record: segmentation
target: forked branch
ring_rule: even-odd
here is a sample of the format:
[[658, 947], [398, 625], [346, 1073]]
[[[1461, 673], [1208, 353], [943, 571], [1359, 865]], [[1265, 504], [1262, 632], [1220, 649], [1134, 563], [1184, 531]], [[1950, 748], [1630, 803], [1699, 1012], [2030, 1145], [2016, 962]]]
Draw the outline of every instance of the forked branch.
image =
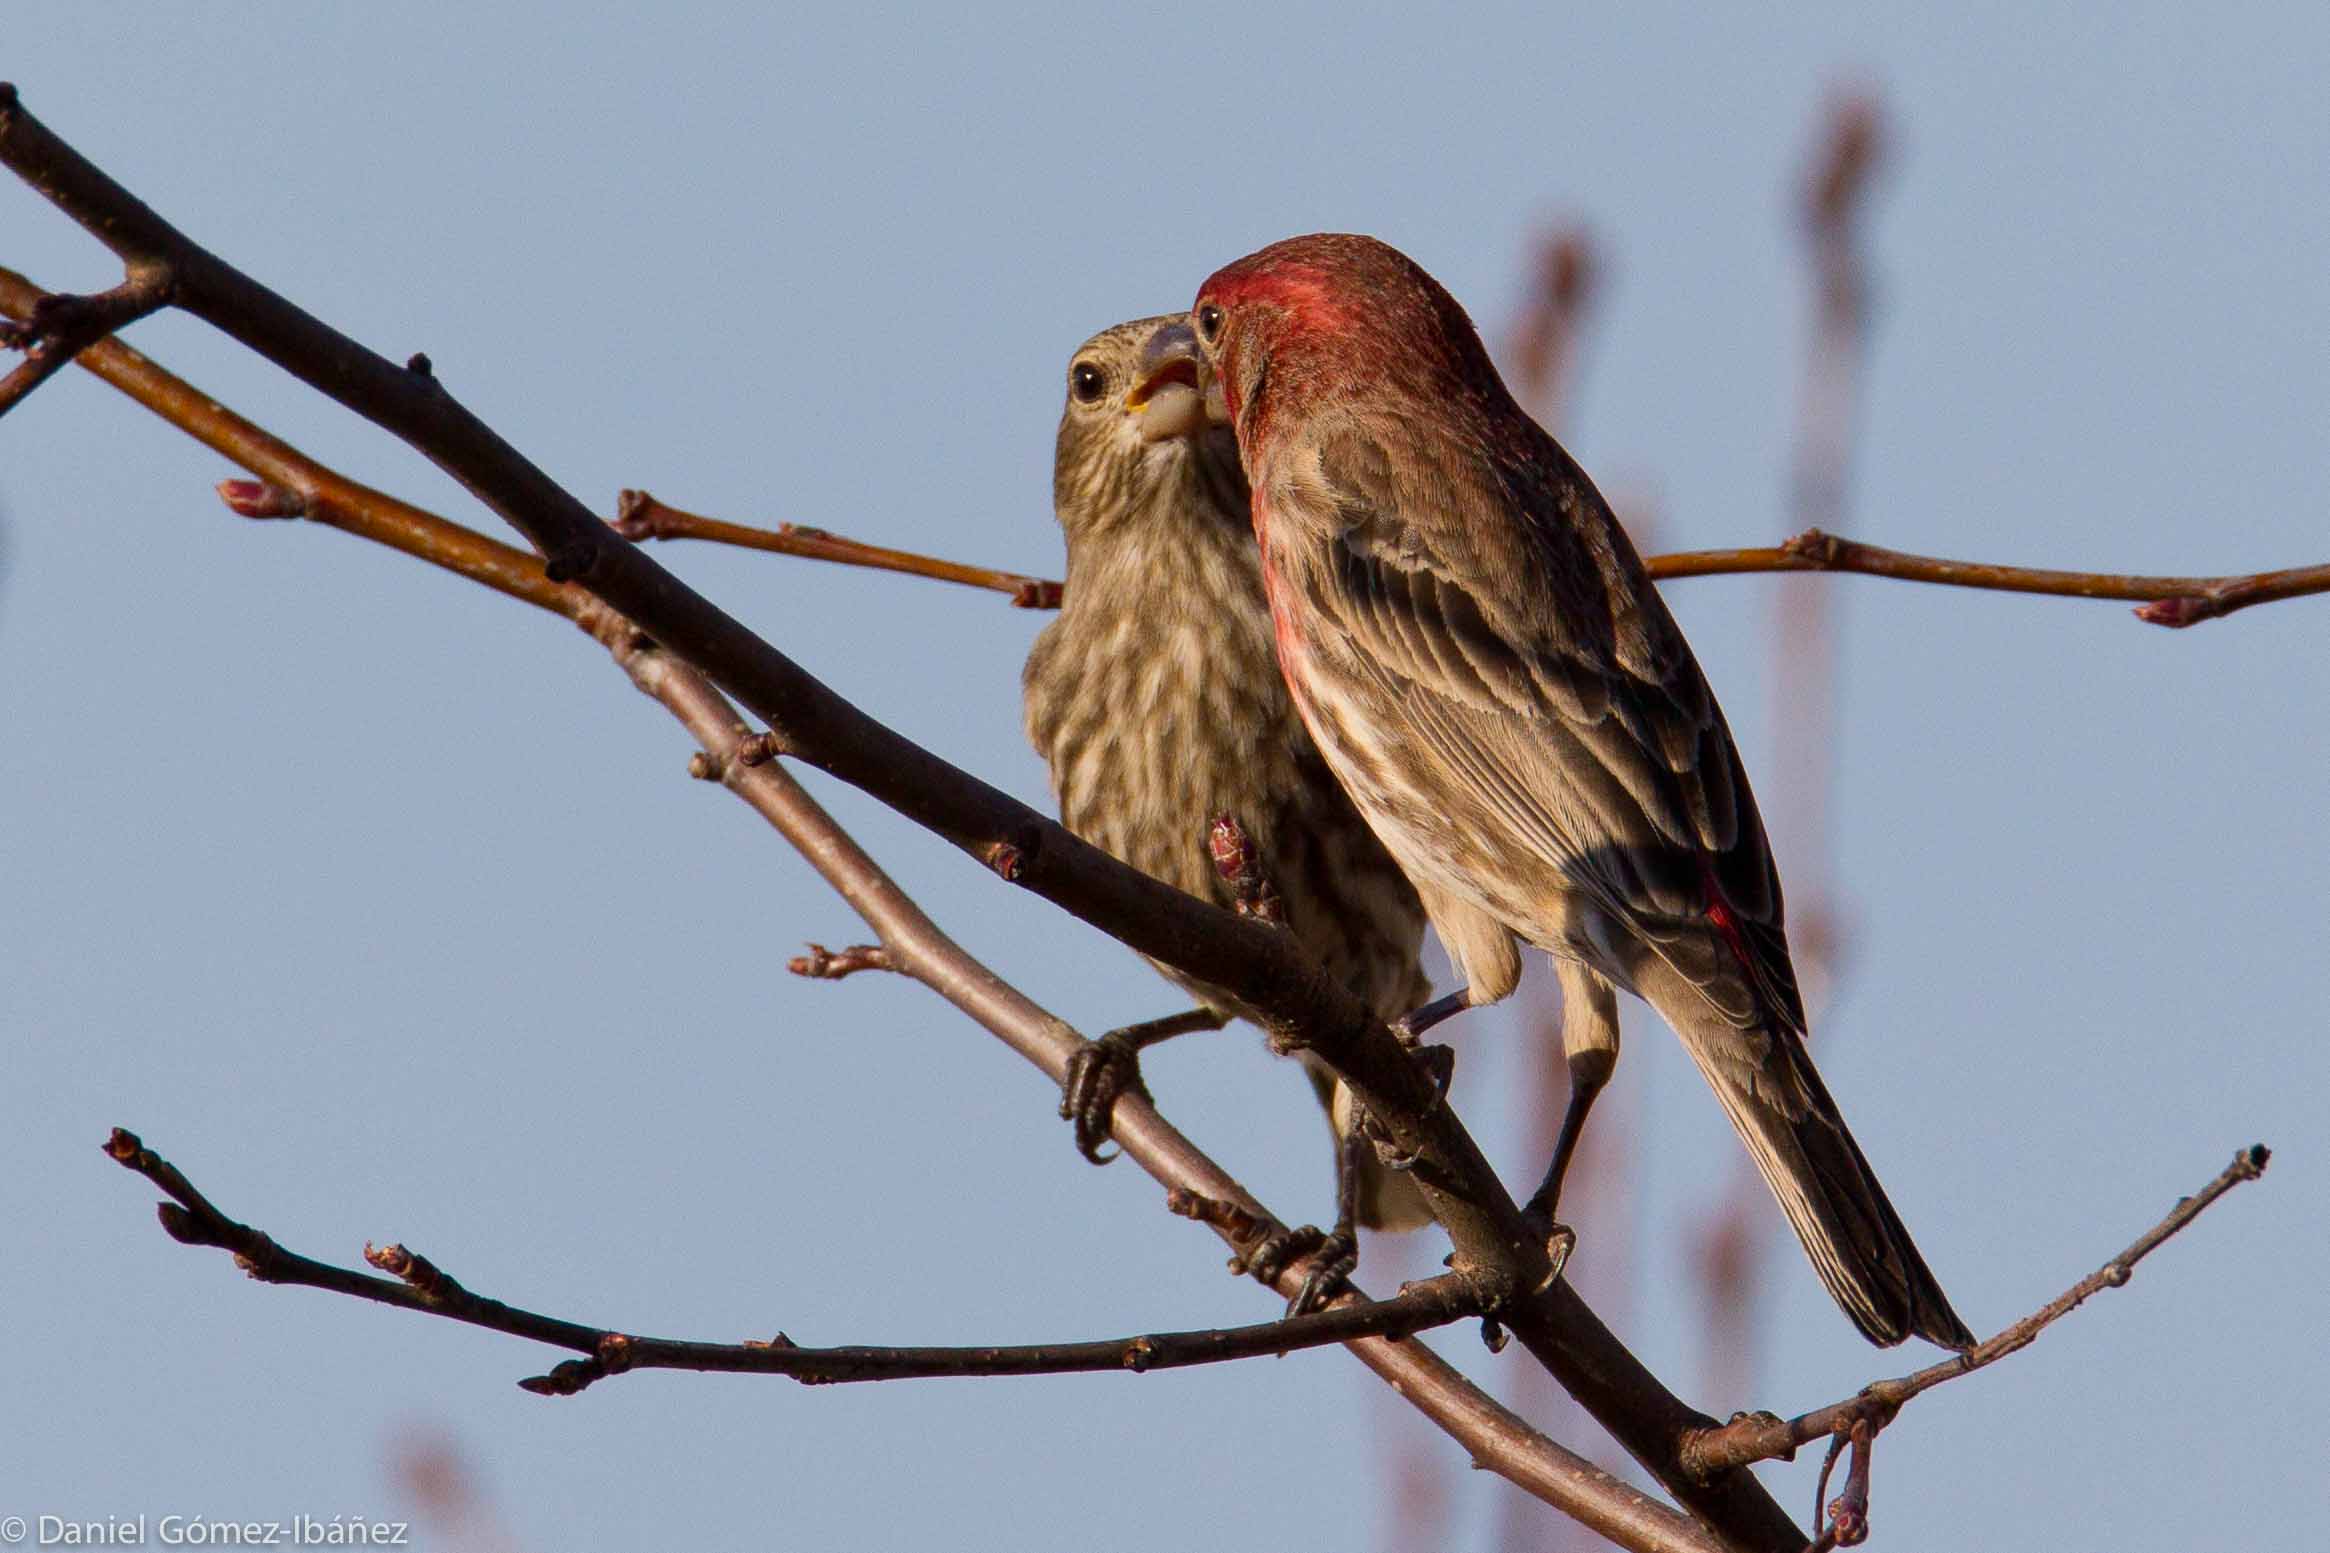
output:
[[116, 1128], [104, 1146], [108, 1156], [152, 1182], [171, 1198], [157, 1209], [164, 1229], [181, 1243], [227, 1250], [248, 1275], [259, 1281], [317, 1288], [578, 1351], [588, 1356], [519, 1383], [545, 1395], [572, 1395], [599, 1379], [636, 1368], [775, 1374], [814, 1384], [939, 1377], [1147, 1371], [1240, 1360], [1371, 1338], [1397, 1339], [1482, 1314], [1479, 1296], [1468, 1280], [1454, 1273], [1411, 1285], [1386, 1301], [1353, 1300], [1315, 1314], [1241, 1326], [1056, 1344], [924, 1347], [802, 1347], [781, 1333], [768, 1340], [722, 1343], [646, 1338], [536, 1313], [473, 1293], [430, 1261], [399, 1244], [365, 1246], [364, 1259], [387, 1277], [364, 1274], [287, 1251], [267, 1234], [222, 1213], [175, 1167], [147, 1148], [135, 1134]]
[[1883, 1429], [1907, 1402], [1933, 1387], [1972, 1373], [2030, 1345], [2048, 1327], [2102, 1290], [2126, 1285], [2139, 1262], [2234, 1187], [2261, 1178], [2271, 1154], [2262, 1143], [2240, 1151], [2223, 1171], [2193, 1196], [2182, 1198], [2161, 1220], [2121, 1252], [2042, 1307], [1972, 1349], [1910, 1375], [1872, 1383], [1855, 1396], [1785, 1421], [1768, 1414], [1745, 1415], [1724, 1426], [1695, 1434], [1685, 1445], [1684, 1460], [1693, 1471], [1725, 1471], [1768, 1459], [1789, 1459], [1802, 1444], [1847, 1434], [1857, 1422], [1866, 1422], [1873, 1432]]

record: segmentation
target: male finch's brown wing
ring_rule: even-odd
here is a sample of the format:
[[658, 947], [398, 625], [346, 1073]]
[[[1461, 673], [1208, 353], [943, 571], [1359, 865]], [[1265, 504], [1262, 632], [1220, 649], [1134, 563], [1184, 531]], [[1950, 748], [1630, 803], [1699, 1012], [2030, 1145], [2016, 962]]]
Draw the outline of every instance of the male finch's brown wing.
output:
[[[1504, 833], [1506, 868], [1532, 867], [1629, 926], [1736, 1024], [1804, 1026], [1784, 938], [1780, 885], [1735, 747], [1697, 662], [1598, 493], [1548, 438], [1542, 458], [1429, 462], [1351, 431], [1323, 444], [1314, 498], [1334, 507], [1327, 552], [1290, 571], [1301, 587], [1314, 652], [1377, 679], [1452, 787]], [[1705, 930], [1718, 903], [1738, 928], [1736, 943]]]
[[1509, 925], [1551, 947], [1565, 891], [1580, 893], [1643, 948], [1623, 974], [1682, 1037], [1839, 1303], [1873, 1342], [1894, 1343], [1913, 1331], [1951, 1347], [1973, 1342], [1912, 1243], [1803, 1050], [1805, 1019], [1784, 937], [1780, 884], [1736, 749], [1698, 665], [1600, 496], [1547, 437], [1530, 458], [1466, 465], [1395, 456], [1353, 432], [1321, 447], [1316, 480], [1271, 493], [1271, 502], [1325, 502], [1298, 531], [1326, 535], [1323, 551], [1280, 567], [1299, 599], [1314, 704], [1338, 694], [1322, 675], [1413, 739], [1409, 748], [1375, 748], [1377, 766], [1399, 760], [1408, 805], [1456, 856], [1444, 860], [1496, 902]]

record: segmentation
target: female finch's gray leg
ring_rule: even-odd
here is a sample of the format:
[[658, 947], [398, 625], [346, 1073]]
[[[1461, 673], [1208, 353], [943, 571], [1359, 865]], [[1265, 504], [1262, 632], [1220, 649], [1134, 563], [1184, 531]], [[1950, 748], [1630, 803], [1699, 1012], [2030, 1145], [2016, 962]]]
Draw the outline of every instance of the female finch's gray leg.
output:
[[1369, 1146], [1357, 1126], [1337, 1136], [1337, 1215], [1334, 1230], [1322, 1233], [1315, 1225], [1281, 1230], [1263, 1240], [1240, 1258], [1244, 1269], [1266, 1283], [1275, 1282], [1278, 1272], [1299, 1257], [1309, 1256], [1313, 1265], [1284, 1312], [1289, 1318], [1317, 1311], [1344, 1289], [1359, 1260], [1356, 1226], [1361, 1184], [1361, 1150]]
[[1144, 1049], [1179, 1034], [1222, 1029], [1229, 1020], [1225, 1014], [1197, 1007], [1185, 1012], [1116, 1029], [1081, 1047], [1069, 1061], [1058, 1115], [1073, 1122], [1076, 1147], [1090, 1163], [1105, 1164], [1117, 1156], [1100, 1152], [1110, 1133], [1110, 1117], [1117, 1097], [1128, 1091], [1149, 1097], [1139, 1071], [1138, 1054]]
[[1571, 1161], [1588, 1111], [1613, 1072], [1620, 1045], [1614, 992], [1610, 982], [1580, 963], [1565, 960], [1556, 963], [1562, 995], [1562, 1028], [1570, 1082], [1570, 1094], [1547, 1175], [1523, 1211], [1534, 1220], [1553, 1229], [1562, 1181]]

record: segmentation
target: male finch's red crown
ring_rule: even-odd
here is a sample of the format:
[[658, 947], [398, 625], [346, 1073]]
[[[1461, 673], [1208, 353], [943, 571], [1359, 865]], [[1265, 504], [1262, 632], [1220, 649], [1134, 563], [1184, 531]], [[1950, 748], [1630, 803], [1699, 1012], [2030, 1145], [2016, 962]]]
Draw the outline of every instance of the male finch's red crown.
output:
[[1456, 300], [1409, 257], [1373, 237], [1326, 232], [1282, 240], [1220, 269], [1201, 286], [1192, 316], [1202, 340], [1221, 364], [1236, 414], [1238, 391], [1251, 386], [1254, 354], [1268, 359], [1271, 383], [1284, 385], [1297, 361], [1346, 380], [1336, 386], [1348, 391], [1367, 377], [1408, 381], [1418, 387], [1479, 389], [1500, 382], [1474, 327]]

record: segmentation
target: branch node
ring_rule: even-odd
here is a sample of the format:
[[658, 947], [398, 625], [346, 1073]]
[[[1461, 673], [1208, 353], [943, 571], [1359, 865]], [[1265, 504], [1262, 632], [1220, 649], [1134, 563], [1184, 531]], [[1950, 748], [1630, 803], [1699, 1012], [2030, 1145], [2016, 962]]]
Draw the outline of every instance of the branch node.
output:
[[405, 366], [407, 371], [419, 377], [433, 379], [433, 363], [427, 354], [416, 352], [407, 359]]
[[1026, 865], [1026, 857], [1020, 845], [1007, 841], [996, 841], [985, 846], [979, 854], [983, 862], [1005, 882], [1016, 883], [1022, 879]]
[[1229, 1200], [1207, 1196], [1183, 1187], [1173, 1187], [1166, 1193], [1166, 1207], [1170, 1213], [1204, 1223], [1222, 1232], [1234, 1243], [1242, 1244], [1259, 1239], [1268, 1228], [1268, 1222]]
[[862, 944], [848, 947], [838, 952], [830, 951], [820, 944], [812, 942], [807, 945], [808, 953], [789, 959], [787, 968], [794, 975], [809, 979], [840, 980], [863, 970], [896, 970], [889, 952], [883, 946]]
[[1059, 581], [1046, 579], [1027, 579], [1017, 585], [1011, 599], [1012, 606], [1024, 609], [1052, 610], [1062, 607], [1063, 587]]
[[368, 1240], [363, 1251], [363, 1258], [371, 1266], [402, 1281], [422, 1297], [439, 1302], [468, 1298], [468, 1293], [461, 1285], [426, 1258], [398, 1243], [376, 1246]]
[[[248, 1230], [242, 1243], [232, 1248], [233, 1261], [246, 1275], [257, 1281], [274, 1283], [286, 1281], [280, 1269], [280, 1252], [273, 1240], [262, 1231]], [[196, 1233], [200, 1238], [192, 1243], [208, 1243], [213, 1239], [208, 1233], [197, 1228]]]
[[731, 755], [735, 762], [747, 768], [760, 766], [778, 757], [783, 751], [773, 730], [749, 734], [739, 740]]
[[25, 360], [0, 380], [0, 414], [5, 414], [89, 346], [172, 302], [177, 289], [175, 264], [171, 260], [141, 255], [127, 261], [125, 280], [109, 290], [91, 294], [43, 293], [33, 300], [20, 323], [0, 318], [0, 346], [25, 351]]
[[1829, 568], [1837, 564], [1848, 542], [1814, 526], [1785, 540], [1780, 547], [1784, 554], [1806, 562], [1817, 568]]
[[719, 782], [723, 775], [722, 763], [710, 752], [699, 750], [690, 756], [686, 768], [688, 776], [698, 781]]
[[1145, 1373], [1150, 1367], [1157, 1353], [1157, 1346], [1149, 1337], [1143, 1336], [1132, 1340], [1125, 1345], [1122, 1362], [1125, 1369], [1134, 1373]]
[[617, 514], [611, 525], [619, 535], [630, 541], [637, 542], [665, 537], [665, 530], [657, 520], [663, 506], [649, 493], [642, 489], [625, 488], [618, 491]]
[[588, 577], [596, 571], [600, 558], [600, 546], [587, 536], [575, 535], [558, 544], [544, 556], [544, 575], [553, 583], [576, 582]]

